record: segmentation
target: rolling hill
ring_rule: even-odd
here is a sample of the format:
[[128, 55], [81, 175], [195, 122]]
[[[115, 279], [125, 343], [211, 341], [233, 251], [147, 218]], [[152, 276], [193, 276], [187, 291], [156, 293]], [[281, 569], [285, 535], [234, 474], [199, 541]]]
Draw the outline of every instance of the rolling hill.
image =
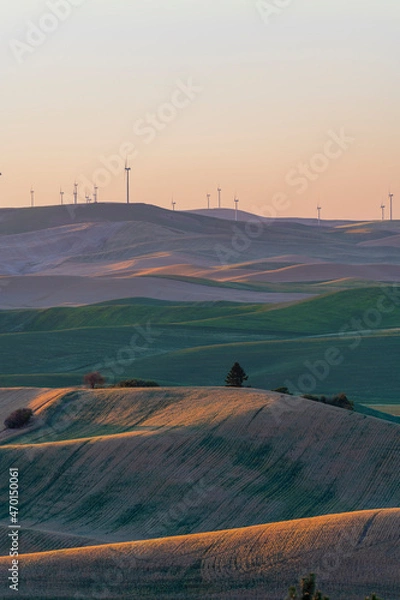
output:
[[[23, 581], [18, 597], [56, 600], [77, 597], [128, 598], [283, 598], [288, 587], [310, 571], [315, 571], [324, 590], [335, 600], [361, 600], [373, 590], [388, 600], [397, 600], [400, 584], [397, 570], [400, 526], [398, 475], [399, 467], [399, 425], [306, 400], [258, 390], [215, 388], [163, 389], [142, 390], [1, 390], [0, 406], [8, 409], [29, 403], [36, 413], [33, 425], [18, 433], [0, 433], [0, 462], [3, 473], [17, 464], [20, 472]], [[2, 506], [0, 526], [8, 526], [7, 507]], [[7, 492], [7, 480], [3, 477], [0, 488], [3, 498]], [[7, 553], [7, 539], [3, 537], [2, 554]]]
[[[344, 391], [355, 401], [365, 404], [399, 404], [399, 394], [391, 373], [396, 372], [400, 327], [399, 307], [400, 299], [396, 285], [379, 285], [326, 293], [318, 297], [287, 305], [239, 304], [226, 302], [188, 303], [136, 299], [78, 307], [0, 311], [0, 384], [7, 386], [25, 386], [53, 387], [79, 385], [85, 373], [93, 369], [101, 370], [110, 383], [131, 377], [154, 379], [165, 385], [220, 385], [234, 361], [239, 360], [250, 376], [250, 385], [260, 388], [271, 389], [286, 385], [295, 393], [333, 394]], [[320, 365], [331, 352], [337, 352], [335, 364], [328, 369]]]
[[[312, 284], [333, 285], [336, 290], [358, 281], [400, 281], [400, 243], [397, 223], [331, 223], [324, 228], [289, 220], [270, 223], [254, 216], [252, 221], [243, 224], [197, 214], [167, 211], [150, 205], [97, 204], [0, 210], [0, 306], [5, 309], [89, 304], [121, 298], [144, 297], [174, 301], [215, 300], [260, 303], [276, 303], [304, 298], [304, 293], [315, 294]], [[304, 286], [304, 282], [310, 284], [310, 290], [305, 289], [301, 297], [290, 288], [295, 284]], [[277, 295], [268, 286], [286, 284]]]
[[[36, 424], [23, 435], [1, 433], [0, 465], [4, 472], [17, 463], [21, 471], [21, 487], [30, 491], [20, 507], [28, 528], [107, 540], [124, 541], [241, 527], [339, 512], [397, 507], [399, 499], [398, 484], [393, 474], [398, 472], [400, 458], [398, 454], [399, 425], [302, 399], [254, 390], [230, 390], [223, 388], [147, 390], [59, 390], [52, 398], [47, 391], [30, 402], [36, 413]], [[173, 512], [192, 495], [197, 499], [181, 515]], [[362, 477], [354, 478], [355, 464]], [[7, 482], [2, 481], [1, 493], [5, 494]]]
[[[101, 598], [109, 600], [150, 598], [178, 600], [186, 598], [232, 600], [285, 600], [289, 584], [297, 582], [312, 567], [324, 592], [333, 600], [363, 600], [370, 589], [386, 600], [397, 600], [400, 593], [398, 570], [400, 555], [400, 510], [385, 510], [352, 513], [255, 527], [148, 541], [32, 554], [22, 556], [24, 583], [17, 596], [23, 600], [58, 600], [74, 598]], [[6, 570], [8, 559], [0, 558], [0, 565]], [[14, 597], [9, 589], [2, 597], [9, 598]]]

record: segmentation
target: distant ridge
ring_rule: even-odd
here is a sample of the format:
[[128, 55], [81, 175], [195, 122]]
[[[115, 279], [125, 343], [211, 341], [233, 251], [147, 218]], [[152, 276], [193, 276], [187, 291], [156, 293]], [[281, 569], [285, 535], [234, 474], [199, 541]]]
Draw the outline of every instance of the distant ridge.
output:
[[[270, 217], [265, 217], [242, 210], [238, 210], [238, 222], [244, 222], [254, 220], [260, 220], [268, 223], [279, 222], [291, 222], [309, 226], [318, 226], [318, 218], [286, 217], [278, 216], [274, 218]], [[210, 209], [194, 209], [183, 211], [191, 214], [195, 214], [232, 221], [236, 221], [236, 213], [235, 209], [225, 208], [214, 208]], [[356, 224], [356, 220], [333, 219], [329, 220], [323, 219], [320, 223], [322, 227], [334, 227], [343, 225]]]

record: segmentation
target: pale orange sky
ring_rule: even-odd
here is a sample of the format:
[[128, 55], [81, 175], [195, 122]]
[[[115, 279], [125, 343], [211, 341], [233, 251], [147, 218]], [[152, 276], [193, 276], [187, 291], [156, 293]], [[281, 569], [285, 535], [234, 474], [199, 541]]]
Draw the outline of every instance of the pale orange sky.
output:
[[[268, 15], [267, 7], [280, 3], [248, 0], [152, 0], [147, 2], [115, 0], [21, 0], [2, 8], [0, 65], [2, 74], [1, 119], [0, 206], [27, 206], [33, 184], [38, 205], [59, 203], [60, 184], [65, 191], [65, 202], [70, 202], [75, 177], [83, 193], [84, 181], [99, 183], [99, 201], [125, 201], [124, 172], [108, 161], [117, 154], [122, 170], [128, 143], [136, 149], [129, 162], [132, 168], [132, 201], [148, 202], [170, 209], [172, 194], [179, 209], [206, 207], [206, 193], [212, 193], [212, 206], [216, 206], [216, 186], [221, 185], [223, 206], [232, 208], [235, 191], [242, 209], [269, 215], [277, 193], [287, 195], [287, 208], [277, 216], [313, 216], [320, 200], [325, 218], [378, 219], [390, 185], [398, 199], [393, 216], [400, 218], [400, 181], [397, 164], [400, 148], [398, 109], [400, 97], [398, 71], [400, 6], [395, 0], [353, 2], [296, 0]], [[334, 144], [328, 142], [336, 136], [352, 139]]]

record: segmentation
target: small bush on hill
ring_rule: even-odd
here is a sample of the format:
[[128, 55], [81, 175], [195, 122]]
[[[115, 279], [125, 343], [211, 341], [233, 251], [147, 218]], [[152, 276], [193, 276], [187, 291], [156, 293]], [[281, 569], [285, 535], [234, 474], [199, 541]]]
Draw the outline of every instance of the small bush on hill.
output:
[[335, 395], [331, 398], [324, 396], [318, 396], [310, 394], [306, 394], [302, 396], [303, 398], [314, 401], [342, 408], [349, 410], [354, 410], [354, 403], [348, 399], [344, 393]]
[[273, 390], [272, 391], [283, 394], [288, 395], [293, 395], [289, 390], [287, 387], [279, 387]]
[[28, 424], [31, 419], [33, 415], [33, 411], [28, 408], [22, 408], [16, 410], [8, 416], [4, 422], [5, 427], [9, 429], [16, 429], [21, 428]]
[[343, 408], [345, 408], [349, 410], [354, 410], [354, 403], [348, 399], [346, 395], [343, 393], [336, 395], [331, 399], [330, 404]]
[[123, 388], [141, 388], [160, 387], [158, 383], [153, 381], [149, 381], [138, 379], [130, 379], [132, 380], [127, 380], [121, 381], [114, 386], [114, 387]]

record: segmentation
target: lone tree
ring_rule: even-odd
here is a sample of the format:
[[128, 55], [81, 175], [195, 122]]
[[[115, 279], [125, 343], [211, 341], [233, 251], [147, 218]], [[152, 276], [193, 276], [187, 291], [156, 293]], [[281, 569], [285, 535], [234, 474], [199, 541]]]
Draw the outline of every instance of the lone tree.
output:
[[105, 381], [104, 377], [98, 372], [91, 372], [93, 373], [89, 373], [84, 376], [84, 384], [90, 386], [91, 389], [95, 389], [96, 385], [100, 386], [104, 385]]
[[239, 387], [239, 388], [243, 386], [243, 382], [248, 380], [248, 377], [238, 362], [235, 363], [228, 374], [225, 381], [227, 387]]
[[298, 594], [296, 587], [292, 586], [289, 590], [288, 600], [329, 600], [325, 595], [324, 597], [318, 589], [316, 592], [316, 578], [314, 574], [310, 574], [309, 576], [302, 579], [300, 583], [300, 593]]

